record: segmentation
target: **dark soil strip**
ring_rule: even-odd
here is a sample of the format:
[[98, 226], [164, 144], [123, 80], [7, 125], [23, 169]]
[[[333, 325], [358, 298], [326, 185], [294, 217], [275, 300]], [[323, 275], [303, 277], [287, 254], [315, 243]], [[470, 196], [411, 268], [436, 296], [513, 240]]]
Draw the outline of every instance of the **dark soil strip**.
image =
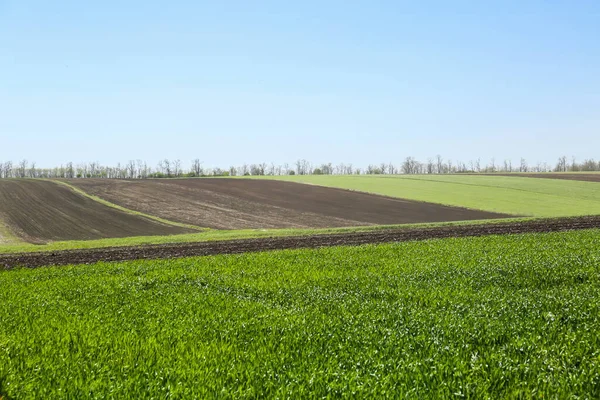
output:
[[547, 219], [522, 222], [508, 222], [489, 224], [406, 229], [393, 229], [369, 232], [317, 235], [310, 236], [269, 238], [159, 245], [52, 252], [0, 255], [0, 268], [9, 269], [17, 266], [36, 267], [53, 265], [82, 264], [104, 261], [121, 261], [141, 259], [154, 259], [243, 253], [248, 252], [347, 245], [356, 245], [456, 237], [460, 237], [543, 232], [552, 232], [583, 229], [600, 228], [600, 216]]

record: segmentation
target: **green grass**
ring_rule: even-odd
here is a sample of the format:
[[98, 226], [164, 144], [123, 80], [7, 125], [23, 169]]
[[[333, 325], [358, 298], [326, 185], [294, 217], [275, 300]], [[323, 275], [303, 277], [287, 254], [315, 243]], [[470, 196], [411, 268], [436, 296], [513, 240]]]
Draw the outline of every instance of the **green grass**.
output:
[[58, 267], [0, 272], [0, 391], [12, 398], [290, 398], [325, 397], [370, 398], [388, 397], [409, 398], [598, 398], [600, 387], [600, 230], [455, 239], [369, 246], [269, 252], [240, 255]]
[[403, 176], [375, 175], [345, 176], [312, 176], [257, 177], [257, 178], [278, 179], [361, 191], [408, 199], [503, 213], [514, 215], [542, 217], [552, 217], [600, 214], [600, 183], [553, 179], [493, 176], [451, 175], [417, 175]]
[[366, 226], [334, 228], [324, 228], [306, 229], [302, 228], [280, 229], [217, 230], [207, 230], [198, 233], [162, 236], [147, 236], [77, 241], [59, 241], [41, 245], [21, 242], [13, 242], [5, 244], [0, 244], [0, 254], [39, 252], [49, 252], [54, 251], [133, 246], [200, 242], [245, 239], [267, 238], [276, 237], [314, 235], [355, 232], [367, 232], [394, 229], [408, 229], [443, 226], [490, 224], [531, 220], [533, 218], [509, 218], [494, 220], [481, 220], [450, 222], [413, 224]]

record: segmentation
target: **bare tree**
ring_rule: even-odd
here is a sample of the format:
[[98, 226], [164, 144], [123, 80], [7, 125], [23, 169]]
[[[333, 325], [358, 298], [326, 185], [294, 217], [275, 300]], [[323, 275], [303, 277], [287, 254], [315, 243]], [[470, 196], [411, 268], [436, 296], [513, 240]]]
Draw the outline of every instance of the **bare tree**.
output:
[[181, 161], [179, 159], [175, 159], [173, 163], [173, 170], [175, 177], [179, 177], [182, 173], [181, 165]]
[[381, 174], [386, 174], [387, 168], [387, 164], [385, 163], [381, 163], [379, 168], [381, 172]]
[[65, 173], [65, 178], [69, 178], [70, 179], [74, 178], [74, 169], [73, 164], [72, 162], [68, 162], [66, 166]]
[[264, 162], [259, 164], [260, 175], [262, 176], [266, 175], [268, 164]]
[[126, 169], [127, 173], [127, 177], [130, 179], [132, 179], [136, 178], [136, 164], [134, 160], [130, 160], [127, 164]]
[[26, 176], [27, 167], [28, 163], [27, 160], [23, 159], [25, 160], [20, 161], [17, 168], [17, 177], [20, 178], [25, 178]]
[[307, 175], [312, 169], [309, 162], [307, 160], [303, 159], [301, 160], [297, 160], [296, 164], [297, 174], [300, 175]]
[[528, 172], [526, 171], [530, 168], [527, 165], [527, 160], [521, 157], [521, 162], [519, 164], [519, 172]]
[[418, 169], [417, 162], [414, 158], [410, 157], [407, 157], [403, 163], [402, 166], [402, 172], [405, 174], [414, 174], [418, 173]]
[[390, 162], [388, 165], [388, 172], [390, 175], [394, 175], [397, 172], [394, 165]]
[[490, 162], [490, 166], [489, 168], [490, 172], [496, 172], [495, 158], [493, 156]]
[[577, 172], [579, 170], [578, 165], [577, 165], [575, 156], [572, 156], [571, 169], [572, 172]]
[[563, 157], [560, 157], [557, 163], [557, 165], [555, 169], [558, 172], [566, 172], [567, 170], [567, 160], [566, 156], [561, 156]]
[[28, 176], [31, 178], [35, 178], [37, 177], [36, 164], [35, 162], [32, 162], [30, 167]]
[[426, 170], [427, 172], [427, 174], [433, 174], [435, 170], [435, 166], [432, 158], [428, 158]]
[[437, 169], [437, 173], [439, 174], [443, 173], [443, 160], [441, 156], [441, 155], [438, 154], [436, 157]]
[[92, 178], [96, 177], [97, 172], [98, 168], [98, 163], [96, 162], [93, 162], [89, 163], [89, 168], [90, 174]]
[[164, 170], [167, 176], [167, 177], [171, 177], [172, 173], [172, 168], [171, 161], [167, 159], [164, 159], [163, 162]]
[[192, 161], [192, 171], [196, 177], [203, 175], [203, 171], [202, 162], [200, 161], [201, 160], [197, 158]]

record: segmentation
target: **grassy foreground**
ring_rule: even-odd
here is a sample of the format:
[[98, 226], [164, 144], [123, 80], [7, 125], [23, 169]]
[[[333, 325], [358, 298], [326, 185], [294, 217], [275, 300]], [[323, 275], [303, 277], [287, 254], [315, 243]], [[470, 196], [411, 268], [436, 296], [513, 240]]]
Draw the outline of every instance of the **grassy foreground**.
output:
[[332, 397], [468, 397], [472, 398], [533, 397], [599, 397], [600, 389], [600, 229], [559, 233], [451, 239], [370, 246], [270, 252], [240, 255], [90, 265], [0, 272], [0, 393], [11, 398], [115, 398]]
[[307, 176], [292, 176], [260, 177], [292, 181], [361, 191], [408, 199], [503, 213], [514, 215], [542, 217], [552, 217], [600, 214], [600, 183], [511, 176], [443, 175], [360, 175], [354, 176], [311, 175]]

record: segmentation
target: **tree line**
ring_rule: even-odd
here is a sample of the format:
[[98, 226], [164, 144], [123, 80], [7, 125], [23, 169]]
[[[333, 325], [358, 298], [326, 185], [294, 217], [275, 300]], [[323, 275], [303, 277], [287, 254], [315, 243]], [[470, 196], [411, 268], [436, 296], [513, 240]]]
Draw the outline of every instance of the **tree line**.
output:
[[206, 168], [200, 159], [193, 159], [187, 168], [183, 168], [180, 160], [162, 159], [153, 168], [141, 160], [131, 160], [123, 164], [119, 163], [115, 166], [106, 166], [96, 162], [74, 164], [70, 162], [51, 168], [39, 168], [36, 163], [23, 160], [15, 163], [11, 161], [0, 162], [0, 178], [64, 178], [68, 179], [83, 178], [132, 179], [192, 177], [223, 176], [300, 175], [350, 175], [373, 174], [440, 174], [463, 173], [562, 172], [600, 171], [600, 163], [591, 158], [578, 163], [573, 156], [570, 160], [565, 156], [560, 157], [554, 166], [542, 161], [530, 166], [522, 157], [517, 165], [510, 160], [498, 162], [494, 159], [484, 165], [479, 158], [468, 162], [453, 161], [438, 155], [423, 162], [407, 156], [401, 163], [395, 164], [391, 162], [369, 165], [363, 168], [345, 163], [336, 164], [324, 163], [315, 165], [304, 159], [298, 160], [292, 164], [275, 165], [274, 163], [266, 163], [244, 164], [227, 168]]

